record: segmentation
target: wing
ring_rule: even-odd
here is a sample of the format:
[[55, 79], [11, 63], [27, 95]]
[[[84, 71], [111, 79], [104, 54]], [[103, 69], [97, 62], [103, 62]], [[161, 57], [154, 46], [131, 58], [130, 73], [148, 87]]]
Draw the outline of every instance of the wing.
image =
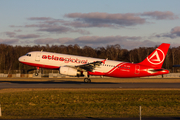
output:
[[75, 66], [77, 70], [84, 71], [88, 71], [92, 72], [94, 68], [98, 67], [102, 64], [100, 63], [104, 63], [105, 65], [105, 61], [108, 59], [106, 59], [102, 61], [97, 61], [86, 64]]

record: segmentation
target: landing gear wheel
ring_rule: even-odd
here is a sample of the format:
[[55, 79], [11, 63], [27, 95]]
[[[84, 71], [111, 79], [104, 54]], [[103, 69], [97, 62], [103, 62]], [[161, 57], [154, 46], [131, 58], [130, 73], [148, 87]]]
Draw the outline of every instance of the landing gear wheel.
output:
[[35, 73], [35, 76], [38, 76], [38, 73]]
[[84, 82], [87, 83], [91, 83], [91, 79], [88, 78], [84, 78]]

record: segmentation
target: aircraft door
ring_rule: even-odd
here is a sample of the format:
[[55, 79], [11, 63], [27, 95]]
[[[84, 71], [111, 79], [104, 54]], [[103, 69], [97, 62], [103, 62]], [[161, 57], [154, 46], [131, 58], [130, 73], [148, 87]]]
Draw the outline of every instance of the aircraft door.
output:
[[38, 61], [39, 63], [40, 59], [41, 53], [36, 53], [35, 61]]
[[139, 74], [140, 72], [140, 65], [135, 65], [135, 74]]

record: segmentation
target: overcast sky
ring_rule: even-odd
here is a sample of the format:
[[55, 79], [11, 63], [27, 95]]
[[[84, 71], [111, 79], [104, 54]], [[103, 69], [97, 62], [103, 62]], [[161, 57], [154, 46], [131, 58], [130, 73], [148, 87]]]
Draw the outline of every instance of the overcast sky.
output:
[[47, 45], [45, 44], [54, 45], [72, 45], [77, 44], [82, 47], [86, 45], [94, 48], [101, 47], [105, 47], [108, 45], [112, 45], [119, 44], [121, 48], [128, 49], [132, 49], [142, 47], [153, 47], [162, 43], [170, 43], [171, 47], [175, 47], [180, 46], [180, 0], [0, 0], [0, 44], [17, 45]]

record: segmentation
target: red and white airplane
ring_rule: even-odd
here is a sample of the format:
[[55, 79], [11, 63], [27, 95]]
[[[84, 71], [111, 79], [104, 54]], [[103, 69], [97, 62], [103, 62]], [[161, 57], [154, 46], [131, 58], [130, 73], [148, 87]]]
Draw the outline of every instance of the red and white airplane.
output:
[[25, 55], [20, 57], [19, 60], [21, 63], [39, 68], [43, 68], [54, 69], [59, 70], [59, 73], [63, 75], [74, 76], [87, 76], [84, 78], [84, 82], [91, 82], [90, 78], [89, 80], [89, 75], [107, 76], [112, 77], [129, 78], [136, 77], [153, 76], [158, 75], [167, 74], [170, 72], [167, 70], [162, 68], [163, 63], [165, 59], [167, 52], [169, 48], [170, 44], [164, 43], [162, 43], [158, 48], [149, 55], [146, 59], [139, 63], [131, 63], [118, 61], [103, 59], [87, 57], [63, 54], [48, 52], [40, 51], [36, 51], [30, 52]]

